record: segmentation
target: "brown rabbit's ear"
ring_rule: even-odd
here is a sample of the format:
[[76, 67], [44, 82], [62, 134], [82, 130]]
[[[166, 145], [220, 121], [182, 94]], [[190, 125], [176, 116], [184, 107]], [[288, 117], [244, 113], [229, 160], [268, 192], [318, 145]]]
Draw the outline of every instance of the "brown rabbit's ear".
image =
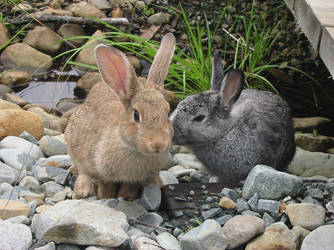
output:
[[124, 103], [128, 103], [130, 98], [134, 95], [137, 85], [137, 78], [135, 73], [125, 54], [114, 48], [101, 44], [95, 48], [95, 55], [98, 66], [103, 80], [107, 85], [111, 87], [118, 96], [120, 100]]
[[214, 52], [214, 56], [212, 66], [211, 86], [210, 90], [217, 92], [220, 90], [224, 77], [224, 72], [222, 64], [221, 52], [222, 51], [218, 50]]
[[161, 42], [160, 47], [157, 52], [152, 63], [151, 67], [149, 71], [147, 80], [150, 82], [161, 85], [163, 88], [163, 84], [166, 77], [168, 73], [168, 68], [171, 62], [174, 53], [175, 47], [175, 38], [173, 34], [172, 33], [168, 33], [163, 37]]
[[234, 102], [236, 101], [240, 94], [243, 86], [244, 79], [244, 75], [242, 71], [240, 70], [233, 70], [229, 72], [228, 72], [224, 78], [223, 83], [220, 94], [221, 96], [221, 103], [222, 107], [225, 111], [229, 111]]

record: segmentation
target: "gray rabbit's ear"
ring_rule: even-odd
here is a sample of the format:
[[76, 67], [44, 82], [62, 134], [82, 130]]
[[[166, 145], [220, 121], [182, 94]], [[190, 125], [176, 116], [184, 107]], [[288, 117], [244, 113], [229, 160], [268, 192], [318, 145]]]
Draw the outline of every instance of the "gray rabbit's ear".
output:
[[165, 79], [168, 73], [168, 69], [173, 57], [174, 52], [175, 48], [175, 38], [173, 34], [171, 33], [167, 33], [162, 39], [160, 46], [155, 56], [148, 74], [147, 80], [150, 82], [157, 84], [162, 87]]
[[95, 55], [98, 66], [103, 80], [108, 86], [112, 88], [124, 105], [128, 105], [131, 98], [135, 93], [137, 86], [137, 78], [133, 68], [132, 67], [125, 54], [115, 48], [100, 44], [95, 49]]
[[240, 94], [243, 87], [244, 77], [244, 73], [240, 70], [233, 70], [229, 72], [228, 72], [225, 77], [223, 81], [223, 85], [221, 89], [220, 96], [221, 94], [221, 104], [223, 109], [227, 111], [229, 111], [234, 102], [237, 100]]
[[212, 67], [211, 87], [210, 90], [217, 92], [220, 90], [224, 77], [224, 72], [222, 64], [221, 51], [222, 50], [218, 50], [214, 52], [214, 57]]

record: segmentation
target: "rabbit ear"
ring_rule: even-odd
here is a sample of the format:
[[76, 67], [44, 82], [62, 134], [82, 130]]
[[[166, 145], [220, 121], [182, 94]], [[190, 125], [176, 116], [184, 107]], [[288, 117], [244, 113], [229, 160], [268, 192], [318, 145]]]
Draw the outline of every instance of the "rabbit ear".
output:
[[112, 88], [122, 102], [128, 101], [134, 95], [137, 85], [137, 80], [136, 75], [125, 54], [114, 48], [101, 44], [95, 48], [95, 55], [98, 66], [103, 80], [106, 84]]
[[221, 97], [221, 104], [224, 110], [228, 111], [239, 96], [243, 86], [244, 79], [244, 75], [242, 71], [240, 70], [233, 70], [229, 72], [228, 72], [223, 81], [223, 85], [220, 93]]
[[150, 82], [157, 84], [163, 87], [163, 84], [166, 77], [168, 73], [168, 68], [171, 62], [175, 48], [175, 38], [173, 34], [172, 33], [168, 33], [163, 37], [161, 42], [160, 47], [157, 52], [152, 63], [151, 67], [149, 71], [147, 80]]
[[214, 91], [218, 92], [220, 90], [224, 77], [224, 72], [222, 64], [221, 52], [222, 51], [219, 50], [215, 51], [214, 56], [212, 67], [211, 87], [211, 90]]

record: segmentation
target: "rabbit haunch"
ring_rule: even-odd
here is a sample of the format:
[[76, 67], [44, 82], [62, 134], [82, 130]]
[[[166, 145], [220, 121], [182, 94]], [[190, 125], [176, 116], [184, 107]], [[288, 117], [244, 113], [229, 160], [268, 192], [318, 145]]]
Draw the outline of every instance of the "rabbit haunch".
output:
[[214, 175], [218, 175], [223, 182], [236, 182], [246, 178], [251, 169], [258, 164], [264, 164], [283, 171], [292, 159], [295, 151], [293, 125], [288, 105], [282, 98], [270, 92], [246, 89], [242, 90], [244, 78], [243, 73], [238, 70], [233, 70], [225, 75], [221, 65], [221, 58], [219, 53], [215, 53], [212, 73], [211, 90], [190, 96], [181, 101], [171, 116], [175, 134], [173, 140], [174, 144], [184, 144], [191, 148], [197, 157]]
[[163, 82], [168, 72], [168, 67], [171, 61], [175, 46], [175, 37], [171, 34], [167, 34], [163, 39], [149, 71], [148, 79], [137, 78], [132, 67], [124, 54], [115, 48], [100, 45], [94, 50], [103, 81], [94, 86], [84, 103], [75, 111], [67, 128], [65, 135], [68, 142], [68, 151], [79, 173], [74, 190], [78, 197], [86, 197], [97, 192], [98, 198], [109, 198], [121, 196], [127, 199], [135, 199], [139, 188], [146, 183], [152, 181], [159, 185], [158, 172], [164, 167], [168, 159], [168, 153], [173, 135], [173, 130], [170, 120], [168, 119], [169, 105], [166, 99], [172, 96], [163, 87]]

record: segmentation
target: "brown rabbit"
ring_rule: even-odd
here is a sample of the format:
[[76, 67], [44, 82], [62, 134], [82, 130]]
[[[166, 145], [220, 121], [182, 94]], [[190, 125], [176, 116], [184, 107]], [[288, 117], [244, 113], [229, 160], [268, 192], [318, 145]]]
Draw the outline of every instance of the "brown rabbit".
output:
[[72, 159], [74, 165], [78, 170], [78, 176], [75, 184], [74, 191], [77, 197], [81, 198], [96, 194], [101, 199], [105, 198], [122, 197], [131, 200], [135, 199], [139, 188], [145, 183], [152, 181], [159, 185], [161, 182], [157, 174], [166, 164], [173, 135], [173, 128], [168, 117], [169, 111], [169, 105], [163, 95], [169, 96], [163, 84], [168, 72], [168, 68], [173, 56], [175, 45], [175, 37], [170, 33], [163, 37], [160, 47], [154, 59], [147, 78], [137, 78], [134, 70], [124, 54], [117, 49], [103, 45], [99, 45], [94, 49], [97, 62], [103, 81], [93, 87], [86, 100], [73, 114], [65, 132], [65, 137], [68, 144], [68, 152]]

